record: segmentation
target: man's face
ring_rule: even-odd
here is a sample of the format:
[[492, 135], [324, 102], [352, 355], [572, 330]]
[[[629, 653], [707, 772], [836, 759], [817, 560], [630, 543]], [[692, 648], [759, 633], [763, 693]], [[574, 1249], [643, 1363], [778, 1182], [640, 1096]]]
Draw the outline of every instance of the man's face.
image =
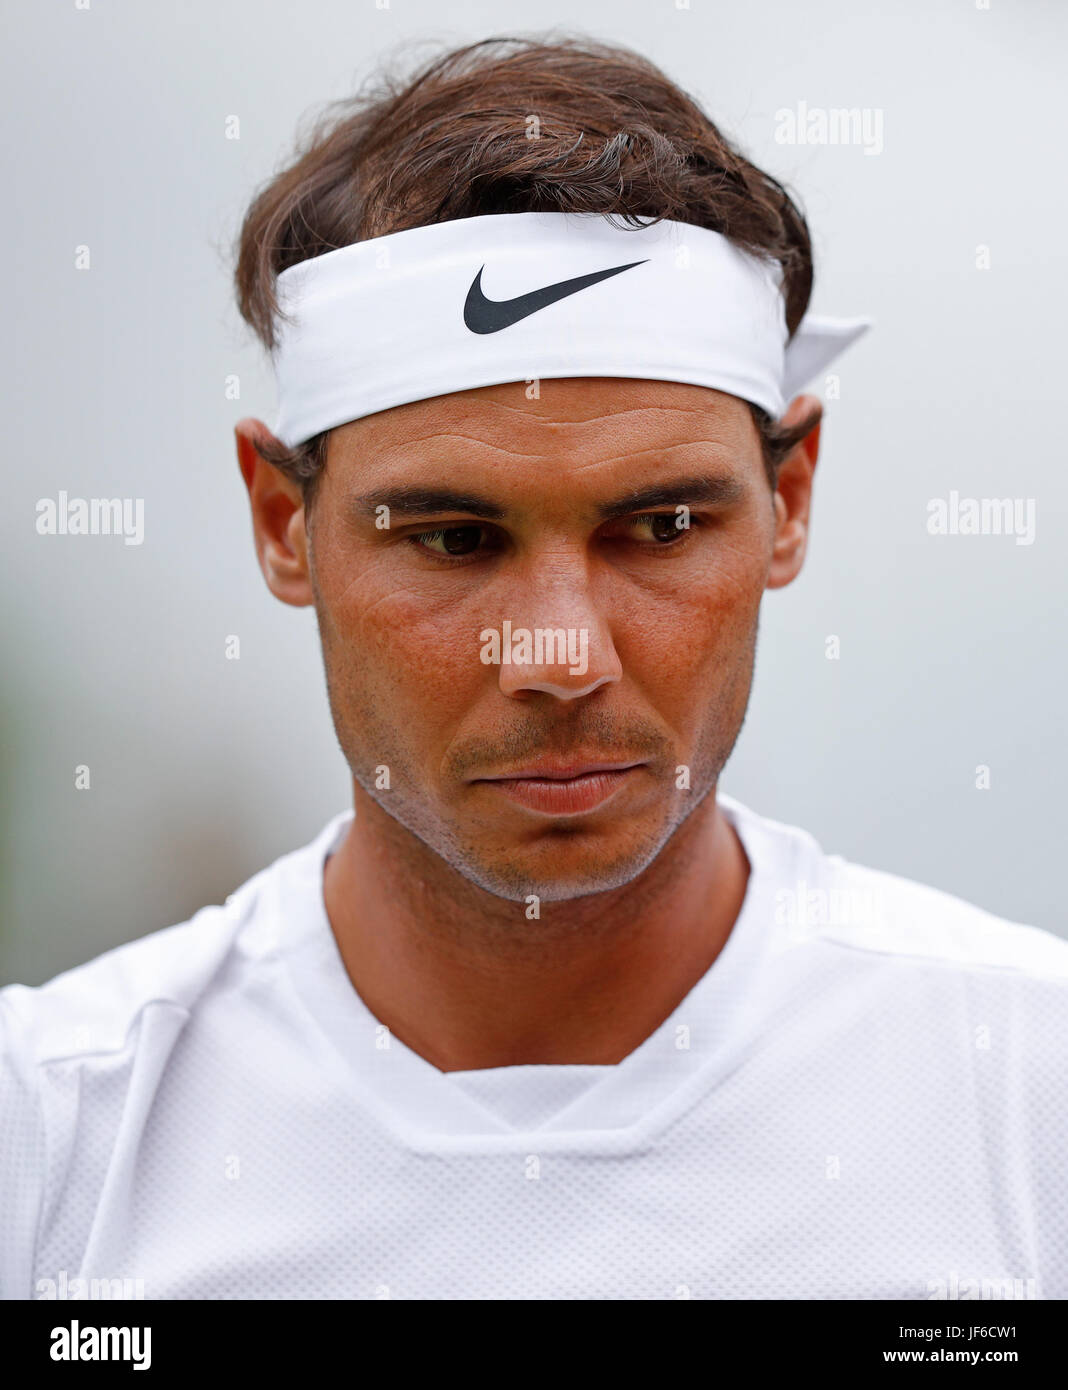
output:
[[[767, 480], [757, 430], [743, 401], [711, 389], [645, 380], [583, 379], [543, 381], [540, 400], [527, 400], [523, 384], [494, 386], [418, 402], [353, 422], [332, 432], [324, 474], [306, 525], [307, 557], [336, 732], [355, 779], [380, 807], [466, 878], [495, 895], [520, 901], [531, 892], [550, 902], [619, 887], [642, 872], [717, 781], [742, 725], [751, 684], [760, 599], [769, 581], [781, 508]], [[535, 774], [594, 765], [627, 766], [594, 783], [540, 787]], [[568, 648], [537, 644], [537, 630], [563, 630]], [[506, 780], [520, 771], [534, 771], [535, 780]], [[515, 645], [525, 630], [531, 650]]]

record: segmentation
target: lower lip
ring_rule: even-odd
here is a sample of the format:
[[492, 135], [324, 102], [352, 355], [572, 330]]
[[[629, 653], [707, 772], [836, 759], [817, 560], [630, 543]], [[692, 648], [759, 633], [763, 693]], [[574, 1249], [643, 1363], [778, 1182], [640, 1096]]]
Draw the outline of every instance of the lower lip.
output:
[[630, 768], [592, 773], [569, 779], [519, 778], [492, 781], [488, 784], [496, 787], [512, 799], [535, 811], [555, 815], [577, 814], [589, 811], [604, 803], [620, 789], [638, 770], [636, 766]]

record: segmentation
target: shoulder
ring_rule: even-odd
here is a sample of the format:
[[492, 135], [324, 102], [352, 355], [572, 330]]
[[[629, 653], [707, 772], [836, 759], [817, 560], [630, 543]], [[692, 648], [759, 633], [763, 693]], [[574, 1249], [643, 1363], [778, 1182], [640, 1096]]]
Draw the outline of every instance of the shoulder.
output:
[[17, 1051], [26, 1067], [96, 1054], [121, 1052], [143, 1012], [153, 1004], [185, 1015], [227, 956], [255, 899], [249, 898], [245, 913], [235, 912], [233, 904], [206, 907], [186, 922], [159, 930], [108, 951], [86, 963], [66, 971], [39, 986], [9, 985], [0, 991], [0, 1022], [8, 1056]]
[[826, 938], [843, 947], [930, 962], [966, 972], [994, 972], [1046, 981], [1068, 990], [1068, 940], [1048, 930], [996, 915], [971, 902], [943, 890], [831, 855], [826, 857], [827, 876], [849, 907], [845, 921], [830, 926]]
[[92, 1221], [96, 1198], [107, 1177], [112, 1149], [129, 1122], [132, 1145], [180, 1036], [205, 1000], [221, 1000], [226, 1014], [227, 991], [241, 989], [250, 974], [300, 927], [299, 905], [313, 883], [320, 892], [322, 856], [347, 815], [336, 816], [311, 844], [282, 857], [250, 879], [223, 904], [203, 908], [187, 921], [133, 940], [35, 987], [14, 984], [0, 990], [0, 1298], [24, 1297], [33, 1285], [34, 1264], [46, 1213], [55, 1213], [56, 1194], [66, 1191], [72, 1171], [81, 1175], [76, 1220]]
[[756, 814], [731, 798], [720, 797], [744, 840], [753, 845], [772, 894], [774, 923], [785, 939], [820, 943], [835, 951], [859, 953], [975, 977], [992, 975], [1047, 984], [1053, 989], [1068, 993], [1068, 940], [1048, 930], [997, 916], [976, 904], [933, 886], [853, 862], [838, 854], [826, 853], [809, 831]]
[[314, 877], [317, 853], [345, 820], [344, 812], [332, 820], [311, 843], [278, 858], [235, 891], [224, 904], [205, 906], [187, 921], [148, 934], [110, 950], [37, 986], [14, 984], [0, 990], [0, 1057], [10, 1066], [29, 1071], [40, 1065], [124, 1051], [146, 1011], [169, 1012], [179, 1023], [232, 965], [253, 963], [276, 948], [278, 928], [284, 918], [278, 901], [296, 882]]

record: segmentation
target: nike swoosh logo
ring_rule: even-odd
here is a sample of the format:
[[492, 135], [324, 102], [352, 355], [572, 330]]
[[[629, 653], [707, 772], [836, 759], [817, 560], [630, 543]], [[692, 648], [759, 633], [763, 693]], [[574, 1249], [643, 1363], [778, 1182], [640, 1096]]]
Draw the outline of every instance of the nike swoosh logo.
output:
[[471, 332], [482, 334], [497, 332], [548, 306], [585, 288], [645, 262], [643, 260], [576, 277], [547, 286], [507, 300], [495, 301], [487, 298], [481, 289], [482, 266], [471, 285], [464, 306], [464, 323]]

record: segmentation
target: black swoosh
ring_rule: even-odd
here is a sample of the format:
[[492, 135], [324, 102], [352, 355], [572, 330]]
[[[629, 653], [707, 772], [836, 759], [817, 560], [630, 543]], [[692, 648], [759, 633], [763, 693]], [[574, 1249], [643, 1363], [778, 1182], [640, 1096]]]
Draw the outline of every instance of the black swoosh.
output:
[[464, 306], [464, 323], [473, 333], [484, 334], [497, 332], [546, 307], [591, 285], [646, 262], [642, 260], [565, 280], [504, 301], [488, 300], [481, 289], [482, 266], [471, 285]]

